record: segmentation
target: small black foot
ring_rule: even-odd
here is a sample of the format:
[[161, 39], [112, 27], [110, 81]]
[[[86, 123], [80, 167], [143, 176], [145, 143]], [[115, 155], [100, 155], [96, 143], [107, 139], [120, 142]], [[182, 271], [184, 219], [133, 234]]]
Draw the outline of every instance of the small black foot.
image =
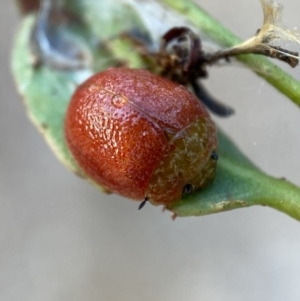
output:
[[148, 197], [145, 197], [145, 198], [140, 204], [138, 208], [138, 210], [141, 210], [145, 205], [148, 200]]

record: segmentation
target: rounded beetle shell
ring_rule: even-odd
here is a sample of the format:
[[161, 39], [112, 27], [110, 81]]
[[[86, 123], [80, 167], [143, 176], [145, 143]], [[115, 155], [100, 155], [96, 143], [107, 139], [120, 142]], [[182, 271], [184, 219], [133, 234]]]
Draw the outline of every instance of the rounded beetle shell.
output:
[[217, 147], [216, 128], [207, 111], [198, 99], [183, 86], [153, 74], [146, 70], [123, 68], [112, 68], [95, 75], [79, 86], [72, 97], [66, 114], [65, 125], [65, 135], [68, 146], [74, 158], [86, 174], [95, 182], [108, 190], [129, 198], [141, 201], [146, 198], [153, 204], [162, 204], [167, 205], [181, 198], [184, 188], [188, 184], [195, 190], [203, 187], [214, 178], [216, 161], [211, 158], [211, 154]]

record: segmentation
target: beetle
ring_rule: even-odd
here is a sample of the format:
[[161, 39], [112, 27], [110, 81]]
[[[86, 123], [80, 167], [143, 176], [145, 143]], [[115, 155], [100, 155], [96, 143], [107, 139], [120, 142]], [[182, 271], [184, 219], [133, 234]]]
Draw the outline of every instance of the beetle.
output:
[[89, 177], [98, 184], [110, 191], [135, 200], [144, 201], [140, 206], [141, 208], [148, 201], [155, 205], [168, 205], [178, 200], [184, 195], [204, 187], [214, 178], [217, 159], [216, 151], [217, 145], [217, 133], [216, 128], [207, 110], [197, 97], [186, 89], [183, 85], [141, 69], [119, 68], [110, 68], [91, 77], [77, 88], [71, 99], [65, 118], [65, 135], [68, 147], [78, 164]]

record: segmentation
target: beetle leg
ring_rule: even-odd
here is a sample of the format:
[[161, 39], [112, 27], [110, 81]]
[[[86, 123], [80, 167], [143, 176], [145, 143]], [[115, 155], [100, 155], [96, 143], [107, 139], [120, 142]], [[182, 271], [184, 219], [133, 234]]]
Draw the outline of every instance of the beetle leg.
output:
[[199, 82], [195, 79], [191, 79], [190, 83], [194, 91], [196, 96], [203, 102], [208, 109], [217, 115], [221, 117], [227, 117], [231, 116], [234, 112], [234, 109], [220, 102], [213, 98]]
[[148, 197], [145, 197], [145, 198], [140, 204], [138, 208], [138, 210], [141, 210], [145, 205], [148, 200], [149, 200]]

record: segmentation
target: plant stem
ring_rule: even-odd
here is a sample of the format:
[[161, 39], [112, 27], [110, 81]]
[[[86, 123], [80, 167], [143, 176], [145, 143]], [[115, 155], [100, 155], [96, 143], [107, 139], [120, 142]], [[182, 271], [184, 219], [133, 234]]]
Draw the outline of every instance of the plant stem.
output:
[[[300, 200], [299, 187], [283, 179], [271, 177], [261, 173], [257, 173], [257, 170], [253, 169], [248, 169], [244, 167], [238, 168], [234, 168], [234, 162], [224, 159], [226, 160], [221, 161], [220, 168], [225, 169], [228, 171], [232, 170], [232, 176], [237, 178], [241, 185], [247, 186], [247, 179], [251, 178], [252, 182], [251, 185], [251, 189], [254, 193], [250, 195], [241, 195], [240, 197], [244, 202], [244, 206], [249, 206], [256, 205], [267, 206], [278, 210], [300, 221]], [[246, 188], [240, 191], [247, 191]]]
[[[299, 189], [293, 184], [282, 179], [278, 179], [270, 178], [268, 182], [265, 183], [266, 185], [273, 185], [272, 190], [263, 198], [259, 201], [258, 205], [267, 206], [271, 207], [289, 215], [299, 221], [300, 219], [300, 200]], [[261, 183], [262, 186], [264, 183]]]
[[[179, 0], [175, 1], [171, 0], [160, 0], [170, 8], [182, 14], [183, 15], [196, 26], [198, 27], [217, 43], [225, 47], [232, 47], [241, 43], [242, 41], [219, 22], [212, 17], [201, 8], [190, 1], [186, 0]], [[250, 68], [272, 85], [279, 91], [284, 94], [300, 107], [300, 83], [291, 76], [262, 56], [254, 55], [241, 55], [236, 58]]]

